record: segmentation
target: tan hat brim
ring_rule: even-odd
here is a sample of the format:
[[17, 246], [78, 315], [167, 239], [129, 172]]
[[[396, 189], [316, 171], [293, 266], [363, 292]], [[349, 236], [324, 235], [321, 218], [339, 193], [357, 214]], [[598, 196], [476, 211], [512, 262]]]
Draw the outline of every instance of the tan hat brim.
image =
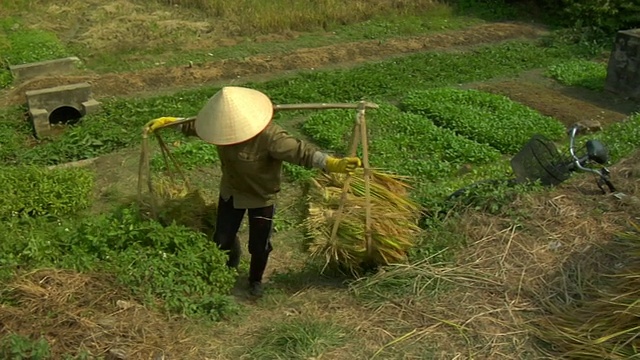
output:
[[211, 97], [195, 118], [195, 129], [198, 137], [209, 143], [217, 145], [230, 145], [243, 142], [252, 138], [264, 130], [271, 120], [274, 112], [273, 105], [269, 97], [257, 90], [241, 87], [226, 86]]

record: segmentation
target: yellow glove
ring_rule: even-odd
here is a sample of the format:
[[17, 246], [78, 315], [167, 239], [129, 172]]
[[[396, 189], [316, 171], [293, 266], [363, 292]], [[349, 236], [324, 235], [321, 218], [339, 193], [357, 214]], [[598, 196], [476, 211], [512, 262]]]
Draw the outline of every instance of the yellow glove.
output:
[[331, 173], [353, 173], [357, 167], [362, 166], [360, 158], [354, 157], [347, 157], [339, 159], [329, 156], [326, 160], [326, 170]]
[[182, 118], [174, 117], [161, 117], [150, 121], [145, 125], [145, 128], [150, 132], [152, 132], [161, 127], [165, 126], [165, 125], [181, 119]]

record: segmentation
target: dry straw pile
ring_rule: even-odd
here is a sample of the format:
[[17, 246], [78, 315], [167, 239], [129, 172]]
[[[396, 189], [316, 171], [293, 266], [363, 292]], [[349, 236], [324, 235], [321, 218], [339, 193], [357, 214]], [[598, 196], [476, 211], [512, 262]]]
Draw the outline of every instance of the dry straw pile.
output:
[[603, 275], [598, 279], [590, 279], [581, 290], [578, 298], [572, 301], [558, 301], [554, 299], [544, 300], [542, 308], [546, 315], [534, 322], [533, 333], [544, 345], [539, 348], [550, 357], [573, 359], [627, 359], [639, 357], [640, 351], [640, 226], [634, 224], [634, 231], [622, 234], [611, 245], [613, 250], [611, 256], [617, 259], [612, 265], [612, 273]]
[[[189, 324], [181, 319], [169, 319], [164, 315], [150, 310], [132, 300], [128, 291], [117, 284], [115, 279], [105, 274], [82, 274], [68, 270], [43, 269], [18, 275], [3, 291], [3, 296], [16, 306], [0, 305], [0, 322], [5, 333], [14, 333], [33, 339], [44, 338], [51, 346], [51, 355], [46, 359], [65, 359], [77, 354], [79, 359], [83, 350], [100, 358], [140, 360], [165, 358], [169, 355], [180, 354], [175, 358], [202, 358], [209, 349], [193, 346], [197, 338], [199, 344], [207, 345], [208, 341], [188, 328]], [[18, 357], [22, 359], [39, 357]]]
[[[309, 249], [312, 257], [325, 259], [325, 265], [347, 271], [357, 276], [370, 267], [406, 262], [407, 252], [414, 244], [420, 229], [417, 224], [419, 213], [419, 206], [408, 197], [409, 185], [399, 176], [375, 171], [371, 173], [370, 194], [370, 236], [367, 236], [365, 182], [364, 171], [360, 170], [351, 176], [350, 184], [345, 188], [346, 175], [338, 174], [323, 174], [314, 180], [309, 199], [309, 213], [304, 223], [310, 240]], [[344, 199], [343, 210], [339, 212], [340, 204]], [[338, 225], [334, 236], [332, 236], [337, 221]]]

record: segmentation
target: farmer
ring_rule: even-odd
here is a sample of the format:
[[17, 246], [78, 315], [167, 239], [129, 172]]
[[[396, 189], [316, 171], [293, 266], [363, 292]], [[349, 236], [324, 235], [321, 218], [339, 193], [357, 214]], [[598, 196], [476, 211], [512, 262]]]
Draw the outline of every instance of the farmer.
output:
[[[318, 168], [328, 172], [347, 173], [362, 165], [358, 157], [335, 158], [324, 153], [314, 146], [293, 137], [272, 121], [274, 110], [272, 102], [265, 94], [253, 89], [229, 86], [223, 88], [212, 97], [200, 111], [194, 121], [182, 125], [182, 132], [188, 136], [197, 136], [204, 141], [216, 145], [221, 163], [222, 175], [219, 191], [217, 222], [213, 241], [229, 255], [227, 266], [237, 268], [241, 253], [241, 247], [236, 236], [246, 211], [249, 218], [249, 236], [248, 249], [251, 256], [249, 275], [249, 291], [254, 296], [262, 296], [262, 279], [272, 247], [270, 240], [272, 233], [276, 196], [280, 190], [282, 161], [309, 168]], [[153, 120], [149, 126], [151, 131], [178, 119], [166, 117]]]

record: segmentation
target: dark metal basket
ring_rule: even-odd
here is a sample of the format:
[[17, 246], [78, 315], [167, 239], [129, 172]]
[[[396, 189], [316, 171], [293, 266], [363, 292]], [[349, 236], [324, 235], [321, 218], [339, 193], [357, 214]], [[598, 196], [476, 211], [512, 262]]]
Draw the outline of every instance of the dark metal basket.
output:
[[517, 182], [522, 183], [540, 181], [541, 185], [549, 186], [556, 185], [568, 179], [570, 175], [569, 165], [571, 161], [564, 158], [557, 149], [554, 143], [543, 136], [535, 134], [511, 160], [511, 167], [516, 177]]

